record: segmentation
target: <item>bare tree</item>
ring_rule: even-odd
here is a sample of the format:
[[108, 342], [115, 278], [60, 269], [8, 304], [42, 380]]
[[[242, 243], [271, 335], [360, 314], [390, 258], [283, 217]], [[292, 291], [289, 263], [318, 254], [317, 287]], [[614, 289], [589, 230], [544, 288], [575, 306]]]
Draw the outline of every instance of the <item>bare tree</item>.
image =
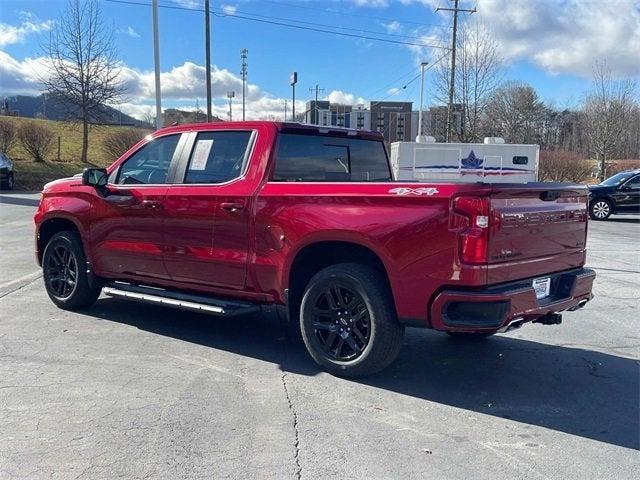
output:
[[584, 126], [590, 151], [597, 156], [599, 163], [599, 176], [602, 181], [606, 176], [606, 166], [607, 158], [620, 146], [628, 127], [627, 123], [630, 118], [634, 108], [634, 101], [633, 96], [636, 84], [630, 80], [615, 80], [610, 69], [605, 62], [599, 62], [594, 67], [591, 91], [586, 95], [584, 106]]
[[578, 183], [583, 182], [590, 174], [593, 166], [586, 160], [576, 153], [564, 150], [543, 150], [540, 152], [539, 167], [539, 181], [548, 181], [561, 182], [568, 181]]
[[149, 133], [148, 130], [132, 128], [131, 129], [121, 130], [114, 130], [108, 133], [105, 137], [102, 144], [103, 151], [106, 153], [109, 158], [114, 160], [118, 158], [127, 151]]
[[[499, 53], [498, 44], [485, 27], [478, 22], [472, 22], [464, 25], [458, 37], [459, 41], [456, 52], [456, 80], [454, 102], [463, 106], [463, 127], [458, 134], [459, 139], [464, 142], [479, 141], [482, 137], [482, 121], [489, 96], [498, 86], [502, 78], [502, 71], [501, 67], [503, 60]], [[449, 81], [451, 65], [449, 59], [449, 63], [441, 63], [435, 70], [435, 93], [437, 100], [445, 104], [448, 100]]]
[[97, 0], [70, 0], [67, 10], [57, 23], [55, 29], [51, 32], [48, 44], [45, 49], [49, 62], [49, 70], [43, 82], [48, 93], [68, 109], [69, 113], [78, 116], [83, 125], [83, 136], [81, 160], [87, 162], [89, 123], [93, 120], [99, 119], [106, 103], [112, 103], [120, 98], [123, 92], [123, 86], [119, 80], [121, 69], [116, 54], [111, 32], [102, 21], [100, 10]]
[[19, 137], [23, 147], [32, 157], [35, 162], [44, 162], [46, 157], [52, 150], [55, 137], [53, 130], [43, 123], [38, 123], [34, 121], [23, 122], [19, 129]]
[[486, 127], [491, 135], [502, 135], [509, 143], [540, 143], [542, 136], [542, 128], [546, 110], [544, 104], [539, 98], [536, 91], [529, 85], [519, 82], [507, 82], [493, 92], [486, 108]]
[[0, 152], [7, 153], [12, 149], [16, 142], [18, 138], [18, 130], [15, 123], [13, 121], [6, 119], [0, 119]]

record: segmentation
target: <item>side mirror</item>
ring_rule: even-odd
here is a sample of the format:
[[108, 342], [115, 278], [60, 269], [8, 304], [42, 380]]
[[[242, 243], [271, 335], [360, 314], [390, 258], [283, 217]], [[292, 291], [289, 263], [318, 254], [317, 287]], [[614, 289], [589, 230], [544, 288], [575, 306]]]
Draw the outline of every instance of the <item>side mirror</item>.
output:
[[106, 169], [100, 168], [87, 168], [83, 171], [82, 178], [82, 184], [84, 185], [96, 187], [103, 187], [107, 185], [107, 173]]

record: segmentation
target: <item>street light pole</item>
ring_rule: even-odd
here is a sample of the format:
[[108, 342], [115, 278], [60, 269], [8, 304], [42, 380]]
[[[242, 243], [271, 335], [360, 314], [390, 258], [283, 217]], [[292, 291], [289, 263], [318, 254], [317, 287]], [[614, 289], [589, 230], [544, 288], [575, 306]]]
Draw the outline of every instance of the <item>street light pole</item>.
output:
[[295, 121], [295, 86], [297, 82], [297, 72], [295, 71], [291, 73], [290, 80], [290, 84], [292, 87], [292, 117], [292, 121]]
[[232, 121], [232, 100], [235, 96], [235, 91], [231, 91], [227, 92], [227, 97], [229, 100], [229, 110], [228, 114], [229, 118], [229, 121]]
[[425, 68], [429, 62], [421, 62], [420, 66], [421, 68], [420, 98], [419, 110], [418, 123], [418, 134], [416, 139], [417, 143], [421, 141], [423, 126], [423, 102], [424, 78]]
[[158, 0], [152, 0], [152, 11], [153, 33], [154, 62], [155, 76], [155, 86], [156, 108], [156, 128], [158, 129], [162, 128], [163, 124], [161, 102], [160, 70], [159, 45], [158, 18]]
[[212, 122], [212, 103], [211, 80], [211, 60], [210, 37], [210, 10], [209, 6], [210, 2], [209, 0], [205, 0], [204, 6], [205, 8], [205, 46], [206, 68], [206, 80], [207, 114], [207, 122]]
[[242, 87], [242, 116], [243, 122], [245, 119], [245, 113], [246, 93], [247, 69], [247, 62], [248, 50], [245, 48], [241, 50], [241, 58], [242, 62], [241, 65]]

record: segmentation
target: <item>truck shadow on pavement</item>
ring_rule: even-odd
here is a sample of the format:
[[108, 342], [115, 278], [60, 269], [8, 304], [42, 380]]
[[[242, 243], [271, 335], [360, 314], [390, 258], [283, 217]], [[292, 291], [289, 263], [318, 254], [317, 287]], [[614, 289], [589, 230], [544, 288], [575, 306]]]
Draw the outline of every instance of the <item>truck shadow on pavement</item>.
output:
[[605, 222], [618, 223], [640, 223], [640, 217], [636, 216], [613, 216], [608, 218]]
[[[500, 335], [482, 341], [467, 343], [453, 340], [443, 333], [411, 328], [406, 333], [403, 350], [394, 364], [377, 375], [352, 381], [412, 397], [554, 430], [623, 447], [637, 449], [640, 445], [638, 423], [640, 388], [638, 362], [632, 359], [591, 350], [589, 345], [551, 345]], [[308, 376], [316, 375], [320, 372], [308, 355], [300, 338], [280, 325], [274, 314], [264, 314], [228, 319], [218, 319], [203, 315], [132, 303], [114, 299], [103, 299], [86, 314], [105, 320], [130, 325], [149, 332], [278, 364], [283, 371]], [[551, 328], [536, 325], [524, 328]], [[630, 354], [634, 348], [623, 350]]]
[[0, 204], [9, 204], [23, 206], [32, 206], [37, 207], [40, 201], [39, 198], [30, 198], [13, 196], [5, 195], [0, 195]]

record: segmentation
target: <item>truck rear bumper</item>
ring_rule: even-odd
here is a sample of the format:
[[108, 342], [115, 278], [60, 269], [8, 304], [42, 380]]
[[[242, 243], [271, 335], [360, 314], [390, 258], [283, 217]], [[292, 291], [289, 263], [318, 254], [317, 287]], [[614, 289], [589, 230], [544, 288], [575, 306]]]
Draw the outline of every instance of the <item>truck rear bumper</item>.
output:
[[536, 320], [554, 313], [580, 308], [593, 297], [592, 286], [595, 276], [595, 271], [585, 268], [581, 268], [547, 275], [551, 282], [549, 295], [541, 299], [537, 299], [533, 284], [533, 278], [493, 286], [481, 289], [446, 289], [438, 294], [430, 304], [430, 326], [436, 330], [472, 332], [492, 331], [504, 329], [514, 322], [522, 323]]

